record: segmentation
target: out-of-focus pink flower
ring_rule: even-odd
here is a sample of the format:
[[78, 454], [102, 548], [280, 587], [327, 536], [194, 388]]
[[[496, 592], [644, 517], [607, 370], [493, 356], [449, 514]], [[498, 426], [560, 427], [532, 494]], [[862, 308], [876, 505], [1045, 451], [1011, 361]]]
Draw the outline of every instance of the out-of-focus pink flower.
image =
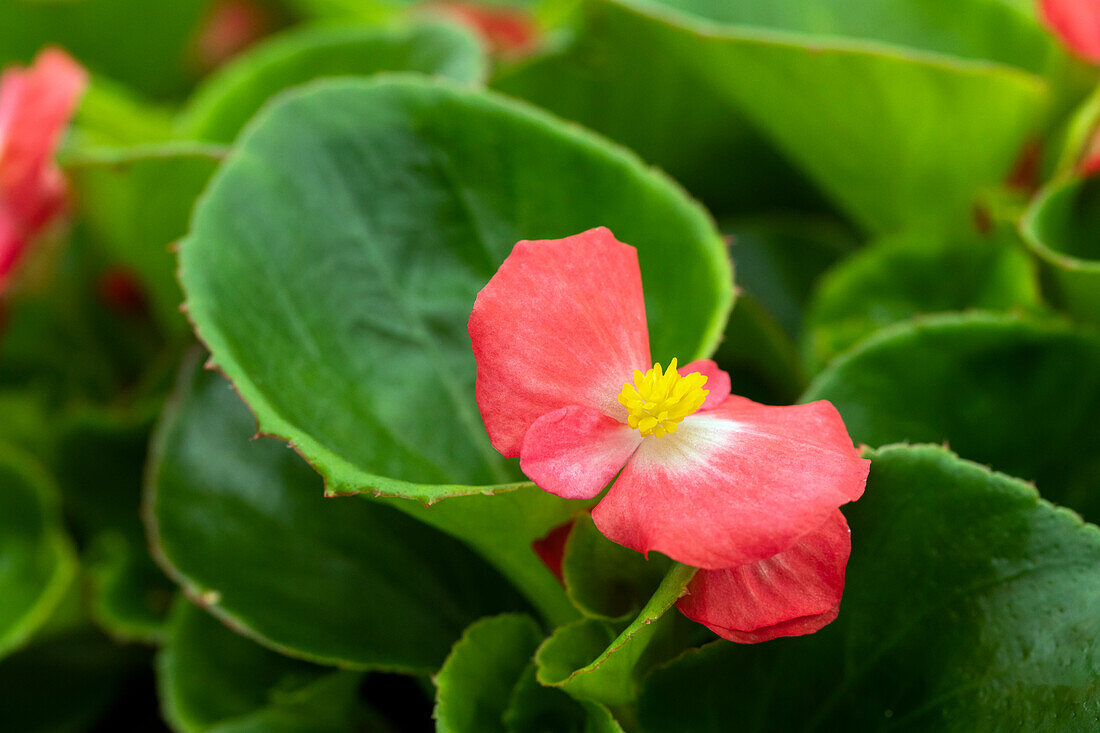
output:
[[440, 2], [428, 4], [427, 9], [451, 18], [469, 27], [483, 38], [493, 53], [506, 56], [520, 55], [533, 49], [537, 38], [536, 26], [529, 13], [519, 8], [501, 6], [472, 2]]
[[[774, 408], [731, 395], [729, 375], [704, 359], [677, 369], [675, 358], [667, 368], [651, 364], [640, 270], [634, 248], [617, 241], [608, 229], [600, 228], [561, 240], [519, 243], [478, 296], [468, 325], [477, 366], [476, 398], [492, 445], [506, 457], [519, 456], [522, 470], [542, 489], [565, 498], [592, 499], [612, 484], [591, 515], [598, 529], [612, 541], [644, 553], [655, 550], [707, 572], [697, 574], [679, 608], [730, 640], [753, 641], [776, 635], [807, 633], [835, 617], [848, 555], [848, 530], [837, 507], [862, 495], [870, 463], [860, 458], [837, 411], [827, 402]], [[735, 603], [738, 592], [762, 601]]]
[[1100, 63], [1100, 0], [1039, 0], [1041, 15], [1047, 25], [1062, 41], [1064, 45], [1083, 58], [1093, 63]]
[[268, 10], [252, 0], [222, 0], [214, 5], [199, 32], [195, 48], [200, 65], [207, 70], [216, 68], [254, 43], [271, 30], [271, 18]]
[[101, 301], [113, 310], [122, 315], [131, 317], [143, 315], [148, 311], [148, 301], [144, 289], [136, 276], [128, 269], [120, 267], [114, 267], [103, 273], [97, 281], [97, 290]]
[[56, 149], [87, 83], [87, 73], [62, 50], [50, 48], [41, 52], [29, 68], [8, 68], [0, 77], [0, 293], [4, 289], [11, 273], [32, 238], [65, 208], [67, 188], [65, 180], [54, 160]]

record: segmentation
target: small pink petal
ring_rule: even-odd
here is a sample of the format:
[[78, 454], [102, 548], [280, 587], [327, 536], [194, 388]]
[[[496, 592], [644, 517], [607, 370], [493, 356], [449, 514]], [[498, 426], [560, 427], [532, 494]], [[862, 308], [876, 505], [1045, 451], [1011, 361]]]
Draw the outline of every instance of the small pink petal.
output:
[[844, 586], [845, 571], [851, 548], [850, 533], [842, 513], [836, 510], [825, 523], [804, 537], [791, 548], [773, 557], [731, 569], [699, 571], [688, 586], [688, 594], [677, 601], [677, 607], [685, 616], [706, 626], [723, 638], [740, 643], [756, 643], [783, 636], [794, 636], [815, 632], [836, 618]]
[[607, 228], [599, 228], [556, 241], [520, 241], [477, 297], [468, 326], [477, 365], [476, 399], [491, 442], [506, 458], [518, 455], [528, 428], [540, 417], [568, 405], [591, 407], [613, 417], [625, 419], [625, 410], [616, 400], [624, 382], [629, 381], [634, 369], [649, 369], [650, 352], [640, 271], [635, 248], [617, 241]]
[[1040, 0], [1041, 14], [1046, 24], [1063, 42], [1070, 49], [1083, 58], [1093, 63], [1100, 63], [1100, 3], [1095, 0]]
[[716, 408], [685, 418], [676, 434], [645, 440], [592, 514], [598, 529], [611, 540], [644, 553], [656, 550], [686, 564], [705, 569], [726, 569], [768, 558], [786, 550], [825, 521], [841, 505], [862, 495], [870, 463], [860, 458], [836, 409], [826, 401], [786, 407], [764, 406], [733, 395]]
[[592, 408], [576, 406], [568, 406], [542, 416], [528, 429], [521, 448], [520, 465], [524, 474], [543, 490], [566, 499], [589, 499], [598, 495], [624, 466], [643, 439], [638, 431]]
[[575, 524], [575, 520], [571, 520], [552, 529], [543, 537], [532, 542], [532, 548], [541, 561], [554, 575], [558, 580], [564, 584], [563, 567], [564, 552], [568, 539]]
[[[87, 82], [87, 75], [81, 67], [60, 49], [46, 49], [40, 53], [29, 70], [9, 69], [0, 80], [0, 200], [5, 211], [7, 233], [2, 258], [5, 271], [13, 267], [18, 254], [35, 234], [64, 208], [66, 189], [65, 180], [52, 158]], [[18, 246], [12, 247], [12, 230]]]
[[731, 381], [728, 373], [718, 368], [717, 364], [711, 360], [697, 360], [677, 369], [678, 373], [682, 376], [695, 372], [700, 373], [707, 377], [707, 381], [703, 388], [708, 391], [708, 396], [701, 406], [700, 411], [708, 410], [718, 406], [731, 394]]
[[471, 2], [439, 2], [429, 4], [430, 8], [463, 24], [480, 35], [485, 42], [494, 53], [506, 55], [518, 55], [533, 49], [537, 38], [537, 30], [533, 19], [529, 12], [519, 8]]

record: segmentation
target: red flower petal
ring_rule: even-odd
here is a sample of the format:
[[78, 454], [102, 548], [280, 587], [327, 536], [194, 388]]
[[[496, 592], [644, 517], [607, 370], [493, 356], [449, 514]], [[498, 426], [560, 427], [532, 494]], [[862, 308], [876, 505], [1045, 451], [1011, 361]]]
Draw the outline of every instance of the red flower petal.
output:
[[0, 295], [3, 292], [7, 277], [22, 251], [25, 241], [19, 233], [16, 223], [13, 218], [8, 212], [1, 197], [0, 200]]
[[635, 248], [617, 241], [607, 228], [598, 228], [557, 241], [520, 241], [476, 299], [468, 326], [477, 365], [476, 398], [492, 445], [507, 458], [518, 455], [528, 428], [540, 417], [568, 405], [591, 407], [613, 417], [626, 417], [616, 398], [634, 369], [648, 369], [650, 352], [640, 272]]
[[537, 36], [537, 30], [532, 16], [525, 9], [503, 6], [497, 6], [473, 2], [442, 2], [431, 4], [429, 7], [462, 23], [480, 35], [494, 53], [508, 55], [518, 55], [531, 50], [534, 46]]
[[1092, 63], [1100, 63], [1100, 4], [1095, 0], [1040, 0], [1041, 13], [1046, 23], [1055, 34], [1059, 36], [1067, 47]]
[[589, 499], [598, 495], [623, 467], [643, 440], [638, 431], [592, 408], [568, 406], [542, 416], [528, 429], [521, 448], [521, 471], [540, 488], [561, 497], [571, 499]]
[[596, 525], [607, 538], [641, 552], [659, 551], [683, 563], [706, 569], [725, 569], [763, 560], [784, 551], [823, 523], [841, 505], [862, 495], [870, 463], [860, 458], [837, 411], [826, 401], [786, 407], [765, 406], [733, 395], [715, 409], [688, 417], [674, 435], [644, 441], [592, 515]]
[[575, 524], [575, 520], [571, 520], [552, 529], [545, 536], [532, 542], [532, 549], [543, 563], [564, 586], [563, 565], [565, 547], [572, 530]]
[[703, 386], [709, 393], [702, 405], [700, 411], [708, 410], [718, 406], [731, 394], [731, 381], [728, 373], [718, 368], [717, 364], [711, 360], [697, 360], [677, 369], [677, 372], [683, 376], [693, 372], [701, 373], [707, 377], [707, 383]]
[[32, 236], [64, 207], [66, 183], [52, 158], [87, 81], [85, 71], [64, 52], [57, 49], [47, 49], [40, 53], [29, 69], [8, 69], [0, 79], [0, 288]]
[[731, 569], [699, 571], [688, 586], [688, 594], [677, 601], [677, 607], [685, 616], [706, 626], [723, 638], [740, 643], [755, 643], [783, 636], [794, 636], [815, 632], [836, 618], [844, 586], [845, 571], [851, 548], [849, 529], [842, 513], [836, 510], [828, 520], [788, 550], [770, 558]]
[[85, 71], [62, 50], [46, 49], [38, 55], [33, 65], [27, 70], [8, 70], [0, 83], [0, 192], [13, 212], [31, 226], [39, 226], [52, 212], [47, 205], [57, 203], [60, 179], [52, 158], [87, 81]]

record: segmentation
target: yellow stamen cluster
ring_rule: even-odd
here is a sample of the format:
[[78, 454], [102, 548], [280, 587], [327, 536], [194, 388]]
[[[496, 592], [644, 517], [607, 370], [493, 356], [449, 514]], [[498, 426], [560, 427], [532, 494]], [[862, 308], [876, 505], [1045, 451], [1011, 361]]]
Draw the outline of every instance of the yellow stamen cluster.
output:
[[644, 374], [636, 369], [633, 373], [633, 384], [625, 382], [617, 400], [628, 410], [628, 423], [631, 428], [638, 429], [643, 437], [653, 436], [660, 437], [676, 432], [681, 421], [698, 410], [710, 392], [701, 388], [707, 383], [707, 377], [697, 372], [682, 376], [676, 371], [678, 361], [674, 358], [665, 372], [659, 363]]

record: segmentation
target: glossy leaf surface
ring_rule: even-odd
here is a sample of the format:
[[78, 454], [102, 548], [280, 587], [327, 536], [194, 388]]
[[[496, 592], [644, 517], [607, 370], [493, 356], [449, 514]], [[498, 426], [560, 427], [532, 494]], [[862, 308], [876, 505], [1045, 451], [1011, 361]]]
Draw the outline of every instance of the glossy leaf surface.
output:
[[194, 365], [182, 374], [179, 390], [158, 431], [147, 512], [151, 537], [166, 571], [208, 610], [270, 646], [299, 657], [349, 666], [424, 672], [434, 670], [467, 624], [486, 614], [523, 607], [521, 601], [488, 566], [460, 544], [386, 506], [360, 498], [325, 498], [319, 477], [283, 443], [269, 439], [250, 440], [256, 423], [225, 379]]
[[180, 133], [188, 137], [227, 143], [232, 141], [244, 125], [269, 98], [282, 90], [320, 78], [336, 76], [365, 76], [384, 71], [409, 71], [435, 75], [471, 84], [481, 81], [486, 72], [486, 60], [480, 45], [470, 34], [455, 26], [435, 24], [396, 31], [367, 27], [322, 26], [294, 31], [255, 47], [218, 72], [199, 88], [177, 122]]
[[76, 572], [76, 558], [71, 542], [63, 528], [59, 511], [57, 489], [48, 475], [29, 458], [7, 446], [0, 446], [0, 658], [23, 644], [48, 620], [73, 580]]
[[312, 665], [277, 654], [234, 632], [193, 604], [183, 601], [175, 609], [167, 643], [158, 657], [158, 681], [166, 717], [177, 732], [208, 731], [220, 733], [268, 732], [275, 733], [335, 733], [354, 729], [358, 706], [357, 695], [361, 674]]
[[852, 531], [853, 547], [839, 619], [816, 634], [750, 646], [716, 643], [682, 657], [649, 676], [639, 708], [643, 730], [711, 731], [734, 719], [744, 731], [827, 730], [831, 729], [941, 731], [1008, 730], [1086, 731], [1095, 728], [1100, 702], [1096, 673], [1100, 530], [1039, 499], [1032, 486], [959, 459], [942, 447], [891, 446], [869, 454], [873, 464], [865, 496], [845, 509]]
[[181, 245], [182, 279], [197, 332], [257, 415], [261, 430], [290, 440], [325, 477], [330, 492], [370, 491], [430, 501], [519, 478], [514, 463], [505, 463], [489, 444], [473, 399], [474, 363], [465, 325], [475, 296], [518, 239], [558, 238], [604, 224], [640, 251], [654, 359], [687, 358], [709, 352], [717, 342], [733, 295], [723, 243], [705, 213], [667, 180], [616, 147], [503, 97], [407, 78], [372, 82], [331, 81], [285, 97], [257, 120], [216, 176], [198, 208], [190, 236]]
[[831, 363], [812, 384], [801, 400], [828, 399], [839, 409], [855, 442], [876, 446], [899, 441], [947, 443], [960, 455], [1035, 482], [1044, 497], [1079, 511], [1088, 519], [1100, 518], [1095, 482], [1100, 470], [1100, 424], [1094, 418], [1100, 408], [1100, 342], [1096, 337], [1061, 324], [1001, 315], [971, 314], [922, 319], [887, 329]]
[[988, 238], [974, 236], [947, 238], [920, 236], [893, 237], [877, 242], [830, 270], [819, 283], [807, 312], [806, 347], [808, 361], [816, 369], [867, 336], [884, 327], [917, 315], [973, 309], [1002, 310], [1025, 310], [1038, 308], [1040, 299], [1037, 271], [1017, 237], [1008, 232]]

